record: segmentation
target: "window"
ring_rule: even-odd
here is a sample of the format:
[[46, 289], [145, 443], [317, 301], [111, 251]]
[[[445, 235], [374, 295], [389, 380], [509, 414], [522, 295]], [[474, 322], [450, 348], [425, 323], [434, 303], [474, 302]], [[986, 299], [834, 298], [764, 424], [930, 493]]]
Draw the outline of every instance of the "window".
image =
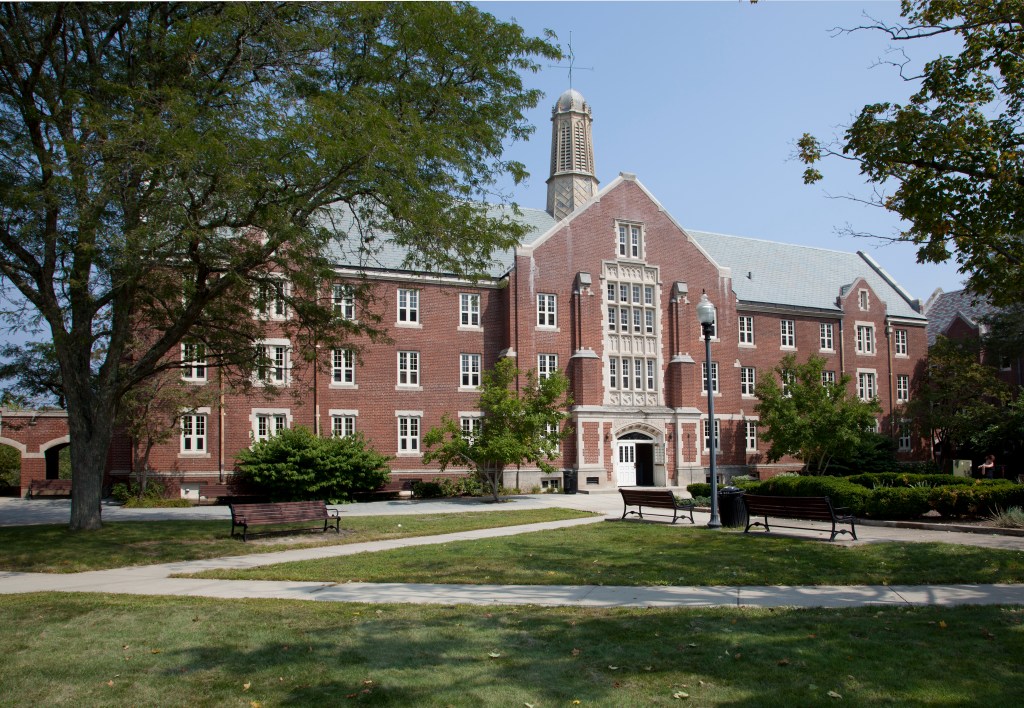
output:
[[419, 351], [398, 351], [398, 386], [418, 386], [420, 381], [419, 374]]
[[289, 345], [281, 343], [268, 343], [259, 345], [258, 350], [257, 379], [259, 383], [274, 385], [287, 385], [289, 378]]
[[480, 386], [481, 366], [481, 354], [460, 354], [460, 374], [461, 372], [460, 386], [464, 388], [474, 388]]
[[821, 376], [823, 385], [834, 384], [836, 383], [836, 371], [832, 370], [823, 370]]
[[181, 453], [201, 453], [206, 451], [207, 447], [206, 442], [207, 418], [205, 414], [192, 413], [181, 416]]
[[472, 442], [481, 432], [482, 421], [480, 417], [470, 416], [464, 416], [460, 418], [460, 427], [463, 437]]
[[618, 358], [613, 357], [609, 359], [609, 388], [614, 389], [618, 388], [618, 378], [617, 374], [618, 366]]
[[414, 289], [405, 289], [399, 288], [397, 292], [398, 312], [398, 323], [402, 323], [411, 324], [420, 322], [419, 313], [419, 291]]
[[625, 357], [621, 358], [609, 357], [609, 388], [619, 390], [656, 391], [656, 367], [654, 359], [639, 357], [633, 358]]
[[910, 451], [912, 447], [911, 429], [909, 421], [901, 421], [900, 428], [900, 434], [898, 440], [898, 450], [903, 452]]
[[398, 449], [399, 453], [415, 453], [419, 451], [420, 447], [420, 416], [398, 416]]
[[620, 257], [638, 259], [643, 257], [643, 243], [642, 226], [634, 224], [618, 224], [618, 251]]
[[746, 452], [757, 452], [757, 421], [747, 420], [745, 423], [745, 432]]
[[[719, 393], [718, 362], [711, 362], [711, 390], [715, 393]], [[702, 372], [703, 390], [706, 394], [708, 390], [707, 384], [708, 378], [708, 367], [707, 362], [702, 362]]]
[[261, 412], [257, 411], [254, 415], [254, 426], [253, 435], [255, 443], [269, 439], [288, 427], [288, 417], [286, 413], [274, 412]]
[[896, 375], [896, 401], [899, 403], [903, 403], [909, 401], [909, 391], [910, 379], [909, 375]]
[[820, 349], [823, 351], [834, 351], [834, 325], [831, 323], [820, 323], [819, 327], [820, 331]]
[[340, 284], [334, 284], [333, 287], [332, 297], [333, 311], [335, 315], [345, 320], [351, 320], [355, 319], [355, 301], [354, 292], [351, 286]]
[[869, 294], [867, 290], [861, 289], [858, 293], [858, 301], [859, 309], [863, 311], [869, 311]]
[[558, 358], [557, 354], [538, 354], [538, 360], [537, 371], [539, 380], [544, 380], [551, 376], [558, 368]]
[[274, 280], [261, 282], [256, 286], [255, 299], [255, 305], [258, 317], [274, 319], [285, 319], [287, 315], [287, 282], [278, 278]]
[[545, 430], [544, 435], [546, 439], [553, 441], [553, 452], [560, 453], [560, 447], [559, 443], [560, 437], [558, 428], [558, 424], [547, 422], [545, 425]]
[[537, 299], [537, 324], [541, 327], [557, 327], [556, 310], [556, 295], [552, 294], [538, 294]]
[[858, 354], [870, 355], [874, 353], [874, 325], [856, 325], [856, 350]]
[[617, 325], [618, 313], [617, 308], [613, 307], [608, 307], [608, 329], [612, 332], [616, 331]]
[[205, 345], [198, 343], [182, 343], [182, 379], [188, 381], [205, 381], [207, 378], [207, 372], [205, 352]]
[[[715, 448], [716, 452], [720, 452], [721, 448], [721, 432], [720, 419], [716, 418], [714, 421], [714, 426]], [[704, 450], [708, 452], [711, 448], [709, 436], [710, 427], [706, 418], [702, 422], [704, 437]]]
[[785, 370], [781, 372], [782, 388], [782, 394], [786, 397], [792, 396], [791, 387], [795, 380], [795, 375], [793, 371], [789, 370]]
[[858, 387], [857, 389], [858, 397], [865, 401], [873, 400], [876, 396], [877, 391], [875, 373], [871, 372], [858, 372]]
[[898, 356], [908, 356], [908, 333], [906, 329], [894, 329], [895, 354]]
[[783, 348], [795, 348], [795, 322], [792, 320], [780, 320], [781, 346]]
[[653, 307], [654, 303], [654, 288], [651, 286], [644, 286], [644, 304], [649, 307]]
[[647, 374], [646, 387], [648, 391], [655, 391], [655, 362], [651, 359], [646, 359], [646, 366]]
[[338, 384], [355, 384], [355, 360], [354, 351], [347, 349], [336, 349], [332, 349], [332, 382]]
[[739, 344], [754, 345], [753, 316], [741, 316], [738, 318], [739, 326]]
[[755, 380], [756, 375], [754, 367], [741, 367], [740, 375], [741, 383], [741, 396], [754, 396]]
[[468, 327], [480, 327], [480, 296], [477, 294], [463, 293], [460, 296], [460, 325]]
[[645, 334], [652, 335], [654, 334], [655, 325], [654, 314], [654, 309], [644, 309], [645, 321]]
[[333, 437], [347, 437], [355, 434], [356, 426], [356, 417], [352, 415], [331, 415], [331, 428]]

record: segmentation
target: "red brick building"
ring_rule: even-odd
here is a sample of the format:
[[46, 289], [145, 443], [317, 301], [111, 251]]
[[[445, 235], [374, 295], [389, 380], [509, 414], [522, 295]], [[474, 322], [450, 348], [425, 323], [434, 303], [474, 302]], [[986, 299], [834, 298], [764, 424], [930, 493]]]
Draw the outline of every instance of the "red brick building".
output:
[[[572, 385], [571, 434], [563, 441], [557, 467], [577, 479], [580, 491], [610, 490], [620, 485], [681, 486], [707, 478], [707, 400], [703, 381], [704, 345], [694, 307], [705, 291], [718, 310], [711, 371], [722, 476], [757, 470], [765, 476], [800, 464], [767, 465], [758, 435], [753, 386], [786, 354], [825, 356], [831, 375], [850, 374], [859, 395], [878, 398], [884, 411], [879, 429], [898, 438], [902, 454], [913, 456], [911, 437], [901, 436], [893, 422], [897, 404], [908, 396], [915, 367], [927, 351], [926, 320], [916, 303], [869, 256], [685, 230], [634, 175], [624, 173], [600, 190], [594, 170], [590, 106], [572, 89], [561, 96], [553, 109], [552, 158], [547, 209], [520, 212], [529, 232], [515, 251], [499, 255], [488, 280], [472, 282], [442, 274], [401, 270], [401, 254], [381, 251], [374, 266], [352, 264], [339, 253], [334, 298], [339, 315], [357, 318], [362, 314], [343, 284], [350, 278], [369, 280], [373, 309], [382, 315], [391, 343], [360, 342], [361, 351], [323, 351], [319, 369], [297, 360], [287, 339], [266, 340], [271, 365], [261, 376], [280, 387], [277, 397], [232, 392], [199, 360], [184, 373], [196, 386], [219, 387], [218, 403], [183, 416], [181, 438], [154, 451], [152, 467], [181, 481], [186, 495], [196, 482], [232, 473], [236, 451], [285, 427], [302, 425], [326, 434], [364, 433], [377, 450], [391, 456], [395, 480], [434, 475], [421, 461], [421, 437], [448, 412], [470, 430], [476, 417], [479, 373], [503, 357], [515, 357], [521, 369], [565, 370]], [[507, 484], [521, 487], [560, 486], [564, 477], [527, 469], [508, 472]], [[287, 318], [287, 308], [270, 296], [261, 317]], [[128, 473], [129, 455], [115, 459], [114, 475]], [[337, 229], [354, 228], [339, 212]], [[195, 354], [182, 347], [183, 360]]]

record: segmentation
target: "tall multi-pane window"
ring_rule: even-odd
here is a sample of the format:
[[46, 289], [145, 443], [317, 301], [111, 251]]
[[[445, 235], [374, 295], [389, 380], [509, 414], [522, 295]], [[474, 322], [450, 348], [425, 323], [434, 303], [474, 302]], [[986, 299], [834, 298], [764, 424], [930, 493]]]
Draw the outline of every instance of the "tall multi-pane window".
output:
[[635, 224], [618, 224], [618, 249], [620, 257], [638, 259], [643, 257], [643, 237], [642, 226]]
[[537, 294], [537, 325], [541, 327], [553, 327], [557, 326], [556, 308], [557, 299], [555, 294], [542, 294]]
[[856, 325], [856, 350], [858, 354], [873, 354], [875, 349], [874, 344], [874, 329], [873, 325]]
[[560, 452], [559, 435], [558, 424], [547, 422], [549, 423], [545, 423], [545, 438], [554, 442], [553, 450], [557, 453]]
[[355, 319], [355, 297], [353, 287], [342, 284], [334, 284], [332, 291], [332, 299], [333, 311], [336, 316], [346, 320], [351, 320]]
[[651, 359], [646, 359], [646, 390], [652, 391], [655, 390], [655, 362]]
[[754, 318], [751, 316], [738, 316], [739, 338], [739, 344], [754, 345], [754, 332], [753, 328], [754, 324]]
[[865, 401], [869, 401], [875, 398], [877, 393], [875, 372], [858, 372], [858, 390], [857, 388], [858, 397]]
[[551, 376], [558, 368], [558, 354], [539, 354], [537, 364], [537, 374], [539, 380], [543, 380]]
[[480, 384], [481, 370], [481, 354], [468, 354], [464, 353], [460, 355], [460, 385], [465, 388], [470, 387], [478, 387]]
[[420, 374], [420, 359], [418, 351], [398, 351], [398, 385], [403, 386], [418, 386], [420, 381], [419, 372]]
[[255, 305], [257, 313], [260, 317], [274, 319], [285, 319], [287, 315], [287, 295], [288, 289], [286, 281], [279, 279], [265, 281], [257, 285], [255, 296]]
[[[715, 451], [720, 453], [721, 447], [721, 432], [720, 419], [715, 418], [714, 423]], [[709, 435], [710, 429], [707, 419], [703, 419], [702, 423], [704, 442], [704, 450], [707, 451], [711, 449], [711, 444]]]
[[187, 381], [199, 382], [207, 380], [207, 371], [205, 351], [205, 346], [201, 343], [182, 343], [182, 378]]
[[465, 326], [476, 327], [480, 326], [480, 298], [479, 294], [463, 293], [460, 296], [460, 325]]
[[356, 426], [356, 417], [349, 415], [332, 415], [331, 419], [332, 427], [332, 437], [347, 437], [355, 434]]
[[908, 333], [906, 329], [894, 329], [894, 342], [895, 354], [899, 356], [908, 356]]
[[909, 401], [910, 385], [910, 375], [896, 375], [896, 401], [901, 403]]
[[474, 440], [481, 433], [482, 423], [482, 418], [475, 416], [464, 416], [460, 418], [460, 428], [463, 437], [470, 441]]
[[636, 357], [609, 357], [609, 388], [626, 391], [633, 390], [639, 392], [656, 390], [656, 362], [654, 358]]
[[756, 371], [754, 367], [741, 367], [740, 373], [741, 389], [741, 396], [753, 396], [756, 383], [755, 379], [756, 375]]
[[269, 439], [287, 428], [287, 415], [282, 413], [257, 413], [254, 418], [254, 428], [253, 432], [254, 438], [257, 442]]
[[276, 385], [284, 385], [288, 383], [289, 358], [289, 346], [282, 344], [264, 344], [259, 346], [259, 360], [257, 366], [257, 380], [262, 383]]
[[609, 360], [609, 388], [615, 389], [619, 388], [618, 377], [618, 365], [619, 361], [617, 357], [611, 357]]
[[823, 370], [821, 376], [823, 385], [832, 384], [836, 383], [836, 370]]
[[787, 397], [792, 396], [791, 388], [795, 381], [795, 373], [791, 370], [784, 370], [781, 372], [782, 394]]
[[858, 293], [858, 301], [859, 309], [865, 311], [869, 310], [869, 294], [867, 290], [861, 289]]
[[746, 452], [757, 452], [757, 421], [747, 420], [745, 422], [745, 434]]
[[407, 453], [418, 452], [420, 448], [420, 418], [417, 416], [400, 416], [398, 419], [398, 451]]
[[199, 414], [191, 413], [181, 416], [181, 445], [180, 449], [182, 453], [197, 452], [205, 452], [207, 448], [206, 441], [207, 417], [205, 414]]
[[[719, 393], [718, 362], [711, 362], [711, 390], [715, 393]], [[708, 390], [708, 369], [707, 362], [702, 362], [703, 390], [706, 394]]]
[[[658, 370], [659, 333], [660, 323], [658, 313], [659, 298], [657, 269], [632, 264], [606, 263], [604, 269], [607, 322], [605, 350], [608, 354], [607, 363], [607, 402], [619, 405], [655, 405], [659, 403], [657, 396], [659, 391]], [[639, 257], [643, 257], [642, 237], [639, 246]], [[622, 233], [630, 234], [627, 227]]]
[[353, 350], [336, 348], [332, 350], [332, 382], [340, 384], [355, 384], [355, 356]]
[[898, 451], [910, 451], [912, 448], [911, 425], [909, 421], [901, 421], [899, 430], [898, 447]]
[[419, 290], [399, 288], [397, 292], [398, 323], [420, 323], [419, 310]]
[[784, 319], [780, 321], [780, 338], [781, 347], [786, 348], [795, 348], [795, 321]]
[[830, 351], [834, 350], [834, 325], [831, 323], [819, 323], [820, 345], [820, 349], [823, 351]]

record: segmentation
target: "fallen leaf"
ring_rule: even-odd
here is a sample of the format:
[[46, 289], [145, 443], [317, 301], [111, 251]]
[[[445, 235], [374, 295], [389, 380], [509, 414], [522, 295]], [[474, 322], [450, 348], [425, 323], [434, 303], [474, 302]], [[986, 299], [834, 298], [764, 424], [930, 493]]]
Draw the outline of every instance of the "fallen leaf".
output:
[[250, 705], [250, 708], [261, 708], [261, 703], [257, 701], [251, 701], [249, 705]]
[[991, 640], [995, 638], [995, 635], [993, 634], [988, 630], [983, 628], [981, 632], [982, 636], [987, 640]]
[[734, 660], [737, 660], [741, 658], [742, 657], [742, 653], [737, 653], [733, 656]]
[[364, 686], [368, 686], [373, 685], [374, 681], [372, 680], [367, 679], [362, 682]]
[[612, 683], [613, 688], [621, 688], [621, 682], [617, 681], [616, 681]]
[[780, 666], [787, 666], [790, 664], [790, 660], [788, 658], [785, 658], [778, 660], [777, 665]]
[[620, 667], [619, 666], [609, 665], [608, 668], [610, 670], [619, 670]]
[[491, 658], [499, 658], [502, 656], [501, 653], [497, 652], [491, 652], [487, 655]]
[[153, 649], [152, 651], [151, 649], [151, 654], [157, 654], [161, 653], [161, 650], [159, 649]]
[[575, 698], [572, 702], [573, 705], [578, 705], [582, 702], [580, 700], [576, 699]]
[[689, 698], [689, 694], [685, 692], [681, 691], [673, 692], [673, 699], [684, 699]]
[[648, 671], [652, 671], [654, 667], [652, 666], [646, 666], [645, 665], [644, 670]]
[[943, 620], [944, 621], [939, 621], [938, 626], [943, 629], [947, 628], [947, 623]]
[[696, 648], [698, 644], [694, 643], [689, 643], [687, 646], [691, 648]]
[[830, 697], [836, 699], [842, 699], [842, 697], [839, 693], [830, 690], [827, 694]]
[[105, 684], [109, 687], [111, 687], [115, 684], [114, 683], [112, 680], [108, 680], [107, 684]]
[[248, 690], [249, 690], [251, 686], [251, 682], [247, 682], [243, 684], [243, 690], [247, 691]]
[[572, 657], [576, 657], [580, 655], [581, 651], [581, 650], [577, 648], [573, 648], [570, 653]]

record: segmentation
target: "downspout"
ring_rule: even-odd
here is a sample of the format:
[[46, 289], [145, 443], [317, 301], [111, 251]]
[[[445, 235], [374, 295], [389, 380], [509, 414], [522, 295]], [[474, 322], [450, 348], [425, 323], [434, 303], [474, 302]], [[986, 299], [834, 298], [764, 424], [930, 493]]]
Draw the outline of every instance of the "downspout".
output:
[[887, 351], [889, 406], [889, 412], [890, 438], [895, 439], [897, 427], [894, 417], [894, 385], [892, 340], [893, 334], [893, 330], [887, 318], [884, 328], [886, 337]]
[[224, 391], [223, 370], [218, 367], [219, 409], [219, 424], [218, 447], [218, 476], [220, 484], [224, 482], [224, 462], [225, 416]]

